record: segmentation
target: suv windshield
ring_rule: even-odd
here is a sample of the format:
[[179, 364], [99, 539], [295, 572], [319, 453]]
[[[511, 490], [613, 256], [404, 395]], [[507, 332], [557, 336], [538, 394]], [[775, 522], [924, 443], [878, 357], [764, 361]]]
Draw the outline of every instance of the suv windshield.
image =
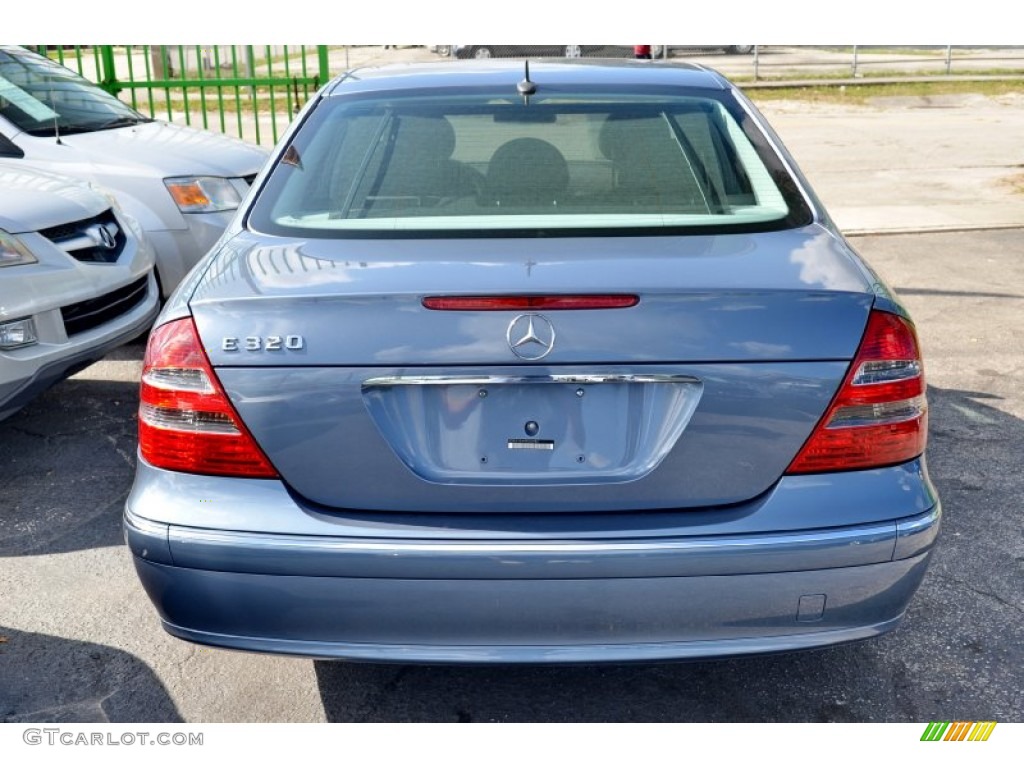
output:
[[149, 120], [87, 80], [48, 59], [25, 51], [6, 49], [0, 49], [0, 114], [19, 129], [33, 136], [54, 136], [57, 129], [62, 134], [80, 133], [138, 124]]
[[539, 234], [579, 233], [587, 229], [753, 231], [790, 227], [810, 220], [808, 207], [762, 134], [728, 92], [672, 93], [554, 93], [529, 100], [463, 90], [421, 94], [329, 98], [320, 104], [281, 157], [252, 211], [250, 225], [261, 231], [310, 237], [358, 236], [373, 233], [492, 235], [518, 230]]

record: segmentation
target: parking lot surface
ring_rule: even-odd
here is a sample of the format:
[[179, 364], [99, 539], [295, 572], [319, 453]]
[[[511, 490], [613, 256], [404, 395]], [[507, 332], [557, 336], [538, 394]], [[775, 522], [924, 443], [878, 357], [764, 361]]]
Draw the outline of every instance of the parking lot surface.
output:
[[[166, 636], [135, 576], [121, 537], [120, 518], [135, 462], [135, 411], [143, 345], [131, 344], [58, 386], [0, 425], [0, 721], [835, 721], [1024, 720], [1020, 670], [1024, 665], [1024, 535], [1019, 457], [1024, 453], [1024, 357], [1019, 338], [1024, 298], [1024, 229], [1008, 229], [1022, 196], [1002, 182], [1022, 160], [1019, 149], [1000, 153], [996, 178], [965, 186], [958, 173], [984, 161], [947, 156], [932, 165], [916, 166], [910, 151], [889, 147], [909, 175], [925, 170], [955, 189], [948, 202], [968, 218], [981, 193], [995, 195], [1007, 205], [1006, 221], [929, 225], [916, 221], [912, 201], [932, 192], [902, 186], [905, 174], [887, 174], [886, 158], [853, 141], [849, 127], [837, 122], [814, 132], [815, 111], [778, 108], [772, 119], [841, 224], [845, 203], [861, 194], [875, 212], [904, 204], [904, 209], [851, 241], [905, 301], [918, 324], [925, 355], [931, 410], [930, 468], [944, 504], [943, 532], [930, 569], [901, 629], [879, 639], [817, 652], [688, 664], [548, 668], [381, 666], [267, 657], [200, 648]], [[900, 138], [926, 158], [937, 157], [935, 146]], [[841, 138], [848, 143], [833, 149], [847, 161], [832, 160], [827, 147]], [[949, 131], [952, 145], [974, 145]], [[990, 152], [982, 138], [974, 138], [979, 153]], [[1010, 120], [1012, 107], [992, 114]]]

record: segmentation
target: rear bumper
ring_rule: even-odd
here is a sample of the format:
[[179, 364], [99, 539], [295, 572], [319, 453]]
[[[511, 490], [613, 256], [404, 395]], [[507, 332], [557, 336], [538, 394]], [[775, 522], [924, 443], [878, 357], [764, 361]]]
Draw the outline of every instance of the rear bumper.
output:
[[195, 642], [234, 649], [305, 656], [393, 662], [493, 663], [588, 662], [699, 658], [797, 650], [867, 638], [895, 628], [923, 577], [941, 517], [939, 505], [925, 513], [889, 522], [785, 533], [590, 541], [480, 541], [321, 537], [217, 531], [157, 523], [127, 512], [125, 530], [139, 576], [170, 634]]

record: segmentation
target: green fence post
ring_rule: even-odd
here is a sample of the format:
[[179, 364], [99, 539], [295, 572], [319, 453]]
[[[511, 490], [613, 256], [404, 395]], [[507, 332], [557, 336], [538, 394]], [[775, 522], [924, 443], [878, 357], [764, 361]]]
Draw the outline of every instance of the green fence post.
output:
[[328, 47], [324, 45], [317, 46], [319, 67], [319, 85], [321, 86], [327, 83], [330, 79], [329, 64]]
[[[272, 141], [276, 144], [279, 138], [277, 122], [277, 112], [275, 102], [275, 88], [273, 72], [272, 50], [271, 46], [267, 45], [264, 52], [267, 68], [267, 80], [269, 84], [269, 99], [272, 137]], [[286, 88], [286, 104], [287, 102], [287, 86]]]
[[122, 89], [116, 75], [116, 68], [113, 50], [113, 46], [108, 45], [100, 46], [101, 79], [98, 85], [112, 95], [116, 97]]

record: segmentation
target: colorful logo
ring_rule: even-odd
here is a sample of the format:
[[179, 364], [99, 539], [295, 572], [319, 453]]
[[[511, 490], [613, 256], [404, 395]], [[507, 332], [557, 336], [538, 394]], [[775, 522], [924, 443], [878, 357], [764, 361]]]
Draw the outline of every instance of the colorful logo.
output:
[[993, 721], [975, 722], [964, 722], [930, 722], [921, 737], [920, 741], [987, 741], [997, 723]]

